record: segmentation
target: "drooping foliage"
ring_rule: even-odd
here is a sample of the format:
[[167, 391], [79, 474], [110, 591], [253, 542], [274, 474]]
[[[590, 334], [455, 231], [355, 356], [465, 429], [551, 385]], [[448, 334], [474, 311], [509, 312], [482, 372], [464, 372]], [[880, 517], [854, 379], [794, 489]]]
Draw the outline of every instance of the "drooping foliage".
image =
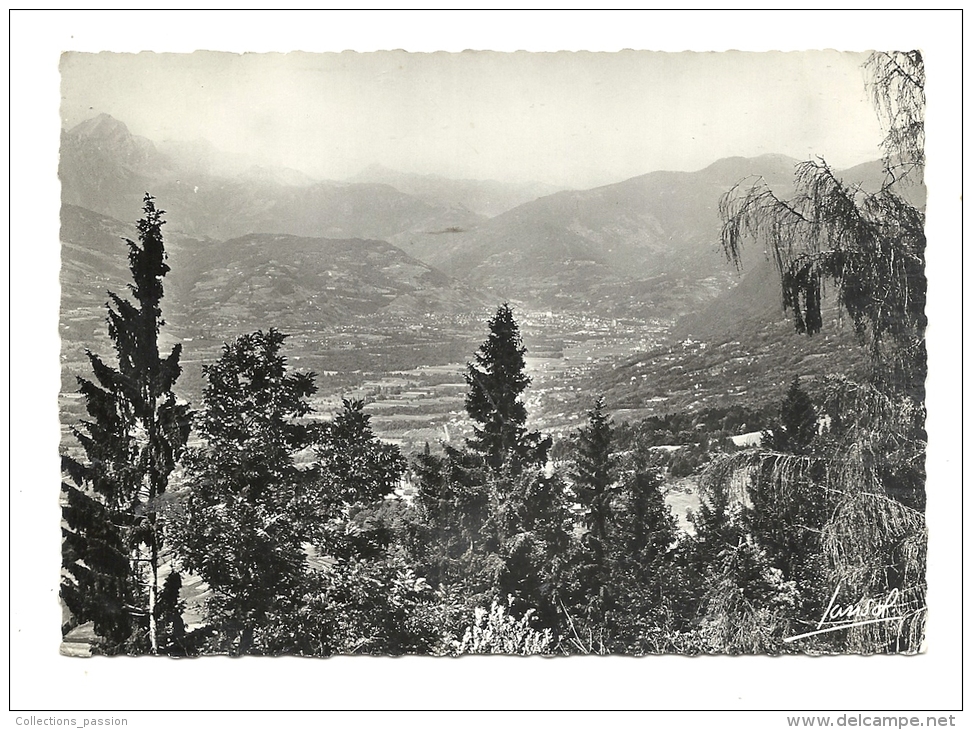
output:
[[[814, 579], [857, 596], [881, 597], [895, 590], [908, 597], [901, 622], [888, 622], [811, 638], [800, 647], [824, 651], [916, 651], [920, 646], [924, 616], [924, 454], [925, 450], [924, 409], [926, 298], [924, 214], [908, 185], [921, 182], [923, 162], [924, 70], [919, 52], [874, 54], [867, 64], [874, 101], [888, 131], [884, 143], [885, 184], [875, 193], [846, 185], [824, 161], [802, 163], [796, 171], [797, 194], [782, 200], [763, 181], [735, 187], [722, 199], [723, 243], [728, 258], [739, 266], [743, 242], [748, 239], [771, 251], [780, 273], [784, 308], [792, 311], [798, 333], [814, 334], [823, 327], [824, 286], [833, 284], [839, 309], [848, 315], [869, 357], [868, 381], [860, 384], [838, 376], [828, 381], [819, 411], [830, 423], [826, 436], [791, 440], [790, 432], [799, 433], [801, 418], [810, 436], [807, 406], [800, 406], [795, 393], [784, 407], [796, 422], [765, 445], [775, 450], [727, 458], [715, 467], [725, 480], [744, 471], [748, 484], [748, 534], [756, 552], [796, 581], [798, 605], [820, 603], [810, 586]], [[780, 612], [759, 616], [779, 629]], [[793, 534], [805, 534], [795, 545]]]
[[836, 287], [838, 304], [851, 318], [858, 334], [868, 346], [872, 365], [872, 381], [922, 400], [926, 363], [924, 340], [926, 297], [924, 211], [912, 201], [912, 185], [922, 182], [924, 130], [924, 69], [921, 55], [917, 52], [874, 53], [867, 62], [873, 99], [888, 131], [884, 144], [885, 184], [875, 193], [846, 185], [823, 160], [799, 164], [796, 173], [797, 195], [782, 200], [762, 181], [737, 185], [724, 196], [719, 206], [724, 222], [722, 241], [728, 258], [739, 267], [743, 243], [747, 238], [771, 251], [781, 275], [783, 306], [792, 311], [797, 331], [812, 334], [820, 330], [823, 286], [829, 281]]
[[824, 289], [827, 282], [834, 283], [838, 306], [848, 314], [861, 341], [867, 346], [874, 381], [922, 397], [926, 370], [924, 345], [926, 282], [924, 271], [925, 248], [924, 213], [905, 200], [892, 185], [872, 194], [848, 186], [822, 161], [800, 163], [795, 174], [798, 193], [791, 199], [780, 199], [762, 180], [748, 187], [736, 187], [722, 199], [720, 208], [724, 219], [723, 244], [730, 259], [739, 266], [743, 241], [748, 238], [771, 252], [780, 270], [783, 307], [792, 313], [797, 332], [811, 334], [819, 332], [823, 324]]
[[69, 454], [63, 457], [64, 470], [70, 480], [62, 483], [64, 528], [61, 597], [77, 623], [92, 621], [102, 641], [99, 649], [107, 653], [162, 651], [168, 640], [160, 629], [159, 576], [165, 542], [165, 526], [159, 503], [188, 438], [190, 419], [189, 405], [177, 401], [173, 388], [180, 373], [180, 344], [163, 358], [157, 345], [162, 321], [163, 278], [169, 272], [162, 233], [164, 211], [158, 209], [152, 196], [145, 194], [142, 219], [137, 223], [138, 243], [127, 239], [129, 266], [133, 281], [129, 286], [134, 302], [109, 291], [108, 333], [115, 347], [117, 368], [88, 351], [94, 379], [77, 378], [89, 419], [71, 430], [84, 452], [84, 460]]
[[[99, 640], [99, 649], [107, 653], [116, 653], [130, 649], [135, 651], [142, 650], [141, 645], [125, 646], [138, 625], [143, 624], [141, 614], [133, 616], [132, 607], [137, 606], [142, 596], [132, 572], [131, 557], [127, 537], [132, 521], [123, 514], [110, 509], [96, 496], [89, 496], [84, 490], [62, 482], [62, 515], [66, 527], [62, 527], [62, 578], [60, 596], [72, 615], [61, 628], [65, 635], [80, 623], [91, 621]], [[84, 484], [81, 476], [75, 484]]]
[[925, 158], [924, 110], [925, 106], [925, 73], [922, 55], [918, 50], [903, 52], [878, 52], [871, 55], [864, 66], [868, 75], [871, 98], [886, 132], [882, 145], [886, 170], [889, 176], [889, 183], [906, 179], [912, 183], [922, 183]]

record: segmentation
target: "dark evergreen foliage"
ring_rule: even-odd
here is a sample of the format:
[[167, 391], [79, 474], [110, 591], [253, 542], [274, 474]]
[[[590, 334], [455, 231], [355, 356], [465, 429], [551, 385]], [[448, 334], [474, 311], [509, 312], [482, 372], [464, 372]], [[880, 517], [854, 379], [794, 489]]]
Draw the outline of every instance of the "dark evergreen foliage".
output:
[[610, 520], [612, 489], [615, 479], [615, 466], [612, 461], [612, 427], [610, 417], [604, 412], [604, 400], [599, 396], [588, 416], [588, 424], [579, 432], [574, 489], [577, 500], [584, 512], [583, 522], [588, 531], [587, 546], [596, 555], [602, 554], [607, 536], [607, 526]]
[[395, 446], [380, 441], [374, 434], [370, 425], [370, 416], [364, 413], [364, 401], [344, 399], [342, 411], [329, 423], [325, 425], [315, 452], [320, 465], [322, 481], [328, 484], [329, 497], [340, 502], [362, 501], [369, 502], [380, 499], [395, 492], [406, 466], [406, 461]]
[[137, 587], [132, 578], [131, 556], [125, 537], [126, 520], [106, 507], [102, 501], [67, 483], [62, 483], [62, 515], [66, 528], [62, 528], [62, 566], [67, 573], [61, 583], [60, 595], [73, 618], [63, 627], [65, 635], [79, 623], [93, 621], [95, 632], [105, 641], [102, 649], [108, 653], [123, 651], [126, 640], [130, 638], [141, 617], [132, 615], [131, 608], [137, 604]]
[[780, 406], [778, 422], [772, 428], [762, 432], [761, 445], [768, 449], [798, 454], [806, 453], [817, 436], [819, 427], [817, 413], [810, 396], [801, 388], [799, 376], [795, 376]]
[[559, 476], [536, 473], [495, 479], [491, 485], [491, 493], [494, 497], [495, 532], [501, 569], [497, 578], [498, 594], [515, 598], [512, 614], [519, 616], [529, 609], [535, 609], [540, 626], [547, 627], [554, 625], [569, 548], [569, 518], [566, 499], [566, 486]]
[[438, 590], [463, 597], [456, 613], [464, 624], [452, 628], [454, 633], [469, 621], [472, 609], [513, 597], [513, 614], [532, 610], [547, 627], [556, 621], [558, 591], [570, 544], [570, 518], [567, 509], [567, 487], [559, 477], [541, 472], [551, 440], [525, 428], [527, 413], [520, 396], [528, 384], [519, 330], [509, 306], [504, 304], [490, 321], [490, 334], [477, 356], [477, 363], [468, 366], [466, 377], [469, 387], [466, 403], [476, 434], [465, 451], [446, 446], [444, 456], [433, 455], [428, 448], [414, 460], [413, 472], [417, 480], [416, 506], [419, 512], [412, 528], [415, 565]]
[[660, 492], [661, 480], [657, 472], [640, 471], [625, 480], [619, 496], [618, 513], [611, 546], [611, 597], [606, 606], [605, 623], [611, 638], [608, 649], [615, 652], [642, 653], [654, 649], [655, 635], [663, 631], [664, 615], [674, 596], [671, 548], [675, 545], [677, 530], [674, 519]]
[[158, 624], [159, 571], [164, 543], [164, 523], [158, 505], [189, 435], [190, 417], [188, 405], [178, 402], [172, 389], [180, 373], [181, 346], [176, 345], [168, 356], [161, 357], [157, 343], [162, 321], [163, 278], [168, 271], [162, 233], [164, 211], [157, 209], [153, 198], [146, 193], [143, 207], [144, 217], [137, 223], [138, 242], [126, 240], [133, 283], [129, 285], [135, 303], [109, 292], [108, 333], [114, 344], [118, 367], [111, 366], [94, 353], [87, 353], [96, 380], [77, 379], [89, 418], [72, 431], [85, 453], [85, 461], [64, 455], [65, 470], [70, 480], [62, 485], [65, 504], [62, 597], [77, 622], [93, 621], [104, 641], [100, 649], [106, 652], [160, 652], [167, 641]]
[[489, 322], [489, 336], [475, 356], [475, 363], [468, 364], [465, 378], [469, 388], [466, 397], [466, 410], [474, 422], [475, 437], [469, 440], [470, 448], [482, 455], [491, 469], [498, 470], [509, 461], [514, 471], [525, 465], [544, 463], [551, 443], [549, 439], [526, 429], [526, 409], [521, 396], [531, 381], [525, 373], [524, 349], [519, 329], [509, 305], [503, 303]]
[[605, 411], [603, 398], [599, 397], [588, 415], [588, 423], [578, 431], [573, 458], [574, 465], [572, 491], [580, 510], [579, 521], [583, 531], [573, 557], [568, 601], [578, 620], [596, 624], [603, 623], [604, 611], [611, 606], [614, 589], [611, 585], [611, 552], [616, 513], [616, 467], [613, 450], [613, 430], [611, 420]]
[[171, 571], [165, 580], [159, 598], [158, 609], [160, 632], [165, 638], [165, 644], [162, 648], [164, 653], [171, 656], [184, 656], [196, 654], [198, 650], [195, 641], [195, 637], [189, 635], [182, 615], [186, 607], [186, 603], [180, 596], [183, 583], [179, 572]]

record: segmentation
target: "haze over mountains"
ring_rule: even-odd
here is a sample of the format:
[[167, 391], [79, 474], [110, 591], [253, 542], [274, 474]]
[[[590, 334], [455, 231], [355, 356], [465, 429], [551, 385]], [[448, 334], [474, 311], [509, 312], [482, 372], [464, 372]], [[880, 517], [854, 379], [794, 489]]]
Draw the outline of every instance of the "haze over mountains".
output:
[[[221, 343], [240, 333], [273, 326], [296, 334], [304, 357], [332, 355], [315, 366], [327, 371], [335, 358], [353, 371], [381, 358], [377, 350], [346, 360], [341, 348], [368, 349], [368, 342], [385, 342], [388, 363], [440, 365], [470, 357], [487, 318], [499, 302], [510, 300], [523, 311], [562, 317], [562, 326], [551, 347], [595, 319], [623, 333], [624, 322], [698, 338], [743, 337], [784, 320], [774, 271], [761, 252], [747, 251], [742, 274], [728, 266], [720, 244], [719, 197], [743, 178], [759, 176], [784, 195], [791, 186], [796, 160], [778, 155], [723, 159], [695, 172], [653, 172], [590, 190], [553, 190], [540, 184], [521, 185], [405, 174], [374, 165], [347, 182], [314, 180], [297, 171], [256, 166], [242, 157], [226, 156], [207, 143], [155, 142], [132, 135], [123, 122], [103, 114], [63, 132], [59, 173], [62, 184], [62, 328], [68, 360], [78, 361], [84, 348], [103, 341], [105, 290], [123, 291], [129, 275], [122, 236], [133, 237], [144, 192], [150, 191], [167, 214], [166, 243], [172, 270], [166, 281], [167, 337], [191, 341], [195, 349], [212, 357]], [[847, 172], [848, 179], [870, 185], [881, 179], [879, 166], [865, 165]], [[336, 350], [321, 345], [337, 332], [358, 332]]]
[[[193, 238], [174, 230], [166, 232], [166, 246], [171, 273], [166, 277], [167, 317], [171, 324], [181, 324], [184, 319], [219, 322], [223, 326], [237, 325], [276, 326], [312, 321], [333, 324], [384, 310], [390, 313], [412, 310], [418, 314], [465, 311], [486, 302], [478, 292], [404, 253], [401, 249], [379, 240], [298, 237], [286, 234], [251, 234], [226, 241]], [[103, 307], [107, 290], [123, 292], [129, 276], [124, 238], [136, 238], [135, 226], [65, 203], [61, 211], [63, 304], [68, 311]]]
[[560, 189], [548, 184], [537, 182], [518, 184], [487, 180], [452, 179], [433, 174], [421, 175], [400, 172], [374, 163], [351, 178], [349, 182], [387, 184], [404, 193], [411, 195], [432, 205], [464, 209], [488, 217], [498, 215], [519, 205], [556, 192]]
[[293, 170], [242, 165], [240, 160], [223, 161], [204, 144], [168, 145], [168, 155], [148, 140], [131, 135], [123, 123], [104, 114], [63, 133], [60, 171], [63, 201], [123, 220], [136, 220], [140, 214], [142, 193], [150, 190], [168, 212], [169, 226], [191, 235], [224, 240], [252, 233], [286, 233], [303, 236], [386, 238], [408, 230], [429, 230], [475, 224], [481, 217], [466, 210], [431, 205], [386, 185], [314, 181]]
[[495, 217], [473, 229], [430, 240], [429, 236], [397, 239], [405, 249], [449, 273], [495, 293], [553, 308], [608, 308], [617, 316], [675, 317], [694, 309], [730, 280], [719, 240], [718, 199], [734, 182], [757, 171], [772, 185], [787, 185], [792, 178], [794, 160], [771, 154], [754, 160], [726, 159], [698, 172], [655, 172], [592, 190], [560, 192], [523, 205]]
[[[510, 298], [536, 307], [569, 310], [599, 308], [613, 316], [672, 317], [690, 312], [731, 281], [718, 244], [718, 199], [727, 187], [745, 175], [759, 172], [770, 182], [784, 184], [792, 175], [792, 160], [775, 156], [724, 160], [695, 173], [656, 172], [600, 188], [543, 195], [549, 188], [402, 174], [375, 165], [350, 182], [314, 181], [295, 171], [247, 166], [244, 159], [223, 157], [207, 143], [155, 143], [130, 134], [124, 123], [102, 114], [63, 133], [60, 172], [63, 202], [126, 222], [138, 219], [143, 191], [150, 190], [168, 212], [169, 229], [193, 238], [226, 241], [257, 233], [319, 238], [384, 240], [409, 255], [477, 288], [494, 301]], [[503, 211], [489, 219], [481, 212]]]

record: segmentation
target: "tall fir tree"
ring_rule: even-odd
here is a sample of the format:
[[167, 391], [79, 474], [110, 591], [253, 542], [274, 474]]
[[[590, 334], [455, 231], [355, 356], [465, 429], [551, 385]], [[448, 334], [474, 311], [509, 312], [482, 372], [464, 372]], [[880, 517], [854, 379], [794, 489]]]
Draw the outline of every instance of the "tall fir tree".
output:
[[575, 463], [575, 495], [584, 512], [583, 520], [587, 531], [586, 545], [596, 558], [601, 558], [607, 539], [607, 532], [611, 517], [611, 502], [615, 476], [615, 466], [612, 460], [612, 424], [609, 415], [604, 410], [604, 398], [599, 396], [588, 415], [588, 423], [579, 431], [577, 453]]
[[62, 483], [64, 517], [61, 597], [77, 622], [93, 621], [105, 652], [158, 653], [167, 642], [160, 628], [159, 578], [164, 540], [164, 526], [158, 504], [189, 436], [190, 416], [188, 404], [179, 403], [172, 389], [180, 373], [181, 346], [177, 344], [166, 358], [160, 356], [158, 341], [162, 320], [163, 277], [168, 273], [162, 231], [164, 211], [157, 209], [153, 197], [144, 195], [142, 219], [137, 222], [138, 243], [127, 239], [134, 303], [109, 291], [108, 332], [117, 354], [117, 368], [110, 365], [92, 352], [87, 353], [96, 380], [77, 378], [89, 418], [72, 431], [86, 454], [83, 461], [66, 454], [62, 463], [69, 480]]
[[498, 471], [505, 466], [515, 473], [526, 464], [543, 464], [551, 442], [536, 432], [528, 432], [525, 426], [527, 413], [521, 396], [531, 382], [525, 371], [525, 352], [519, 329], [509, 304], [503, 303], [489, 322], [489, 335], [475, 356], [475, 363], [468, 364], [465, 378], [469, 387], [465, 402], [467, 412], [474, 421], [474, 438], [467, 440], [470, 448], [482, 455], [492, 469]]
[[615, 516], [616, 468], [612, 452], [613, 430], [611, 419], [605, 411], [603, 397], [598, 397], [588, 415], [588, 423], [578, 431], [573, 460], [573, 496], [580, 508], [579, 520], [583, 533], [570, 560], [572, 568], [567, 592], [572, 620], [588, 626], [603, 626], [604, 612], [611, 602], [610, 540]]

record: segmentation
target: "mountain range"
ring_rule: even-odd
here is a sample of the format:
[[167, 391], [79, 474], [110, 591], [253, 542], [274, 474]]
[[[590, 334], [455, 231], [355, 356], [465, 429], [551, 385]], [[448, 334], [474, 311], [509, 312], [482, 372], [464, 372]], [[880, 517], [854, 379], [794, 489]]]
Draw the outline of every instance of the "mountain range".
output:
[[349, 182], [387, 184], [402, 192], [413, 196], [431, 205], [468, 210], [486, 217], [493, 217], [528, 202], [560, 191], [558, 187], [538, 182], [515, 184], [491, 180], [453, 179], [431, 174], [421, 175], [401, 172], [374, 163], [351, 178]]
[[241, 158], [224, 158], [208, 143], [170, 143], [160, 146], [130, 133], [125, 123], [103, 114], [62, 132], [59, 171], [62, 187], [62, 201], [124, 221], [138, 219], [143, 193], [149, 190], [167, 211], [169, 226], [188, 235], [226, 240], [252, 233], [282, 233], [301, 236], [385, 239], [406, 231], [431, 231], [473, 225], [484, 218], [466, 209], [430, 204], [386, 184], [316, 181], [294, 170], [248, 165]]
[[494, 217], [472, 229], [436, 235], [404, 234], [394, 239], [403, 249], [448, 273], [503, 297], [511, 297], [545, 309], [610, 309], [614, 314], [671, 318], [693, 311], [729, 282], [731, 274], [720, 245], [719, 197], [740, 178], [759, 173], [773, 186], [791, 185], [794, 160], [773, 154], [754, 159], [735, 158], [723, 160], [697, 172], [655, 172], [591, 190], [559, 192], [525, 204]]
[[[102, 114], [62, 133], [59, 175], [62, 183], [62, 332], [65, 362], [83, 362], [83, 348], [108, 346], [103, 333], [105, 290], [122, 292], [129, 279], [123, 237], [133, 238], [144, 192], [150, 190], [166, 213], [166, 244], [172, 270], [166, 281], [166, 338], [192, 341], [196, 350], [212, 357], [220, 343], [241, 332], [270, 327], [305, 333], [307, 349], [337, 332], [356, 330], [359, 335], [339, 347], [360, 348], [380, 319], [384, 341], [401, 340], [389, 364], [411, 347], [411, 363], [432, 352], [429, 365], [471, 356], [469, 322], [481, 327], [498, 302], [511, 301], [522, 310], [563, 315], [565, 322], [583, 320], [658, 322], [679, 339], [758, 342], [764, 349], [790, 331], [780, 306], [778, 275], [763, 252], [746, 250], [741, 273], [729, 266], [720, 243], [719, 198], [741, 180], [758, 176], [784, 196], [792, 189], [796, 160], [779, 155], [725, 158], [695, 172], [654, 172], [589, 190], [553, 190], [540, 184], [521, 185], [405, 174], [374, 165], [348, 181], [320, 181], [294, 170], [254, 165], [243, 156], [227, 156], [206, 142], [154, 142], [131, 134], [123, 122]], [[845, 180], [867, 188], [882, 184], [883, 169], [875, 162], [843, 172]], [[640, 396], [630, 389], [633, 373], [620, 380], [609, 374], [602, 382], [632, 402]], [[362, 367], [363, 352], [346, 366]], [[344, 357], [332, 348], [331, 361]], [[437, 335], [426, 327], [436, 321]], [[669, 363], [666, 355], [651, 362]]]
[[[718, 198], [733, 181], [757, 171], [773, 183], [790, 177], [794, 161], [779, 157], [724, 160], [696, 173], [656, 172], [592, 190], [548, 192], [541, 184], [514, 186], [490, 181], [450, 180], [441, 177], [409, 175], [373, 165], [348, 182], [314, 181], [296, 171], [252, 166], [239, 157], [224, 156], [207, 143], [155, 143], [131, 134], [124, 123], [103, 114], [63, 132], [60, 171], [63, 203], [126, 222], [139, 217], [142, 193], [149, 189], [167, 212], [168, 230], [193, 240], [222, 242], [245, 240], [253, 233], [316, 239], [382, 241], [497, 301], [509, 299], [530, 307], [567, 311], [598, 311], [606, 315], [672, 319], [695, 310], [727, 286], [732, 279], [718, 247]], [[308, 292], [282, 285], [282, 298]], [[501, 213], [490, 218], [474, 210]]]
[[[381, 240], [316, 238], [279, 234], [252, 234], [225, 241], [193, 238], [175, 230], [166, 232], [166, 250], [171, 270], [165, 281], [167, 329], [180, 338], [211, 334], [213, 339], [259, 328], [302, 328], [309, 325], [332, 326], [380, 313], [391, 317], [465, 313], [482, 310], [487, 304], [482, 294]], [[124, 295], [129, 277], [124, 239], [136, 239], [135, 226], [67, 203], [61, 210], [62, 272], [62, 321], [77, 328], [65, 337], [75, 341], [79, 336], [103, 338], [104, 307], [108, 290]]]

